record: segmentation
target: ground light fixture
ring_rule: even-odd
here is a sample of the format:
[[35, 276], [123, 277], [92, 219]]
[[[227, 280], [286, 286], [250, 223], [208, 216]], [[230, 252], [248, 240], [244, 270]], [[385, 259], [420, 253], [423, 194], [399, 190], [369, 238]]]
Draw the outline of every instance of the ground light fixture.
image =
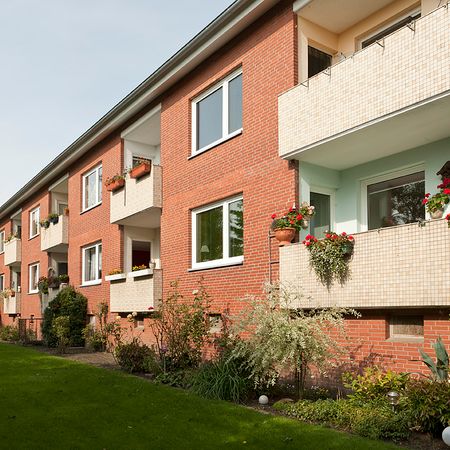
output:
[[394, 391], [390, 391], [387, 393], [387, 397], [392, 409], [394, 413], [399, 402], [400, 395], [398, 392]]
[[267, 406], [269, 401], [268, 397], [265, 395], [261, 395], [259, 398], [259, 404], [263, 406]]
[[450, 447], [450, 426], [448, 426], [443, 430], [442, 435], [442, 439], [445, 444]]

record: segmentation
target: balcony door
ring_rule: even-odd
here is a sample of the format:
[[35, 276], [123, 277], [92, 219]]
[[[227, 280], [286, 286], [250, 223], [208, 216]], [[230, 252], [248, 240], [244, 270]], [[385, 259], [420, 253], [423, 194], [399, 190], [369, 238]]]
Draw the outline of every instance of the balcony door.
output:
[[334, 229], [333, 201], [334, 197], [334, 192], [321, 189], [315, 189], [310, 191], [310, 204], [315, 207], [316, 214], [313, 217], [310, 222], [310, 233], [318, 238], [322, 238], [325, 232]]

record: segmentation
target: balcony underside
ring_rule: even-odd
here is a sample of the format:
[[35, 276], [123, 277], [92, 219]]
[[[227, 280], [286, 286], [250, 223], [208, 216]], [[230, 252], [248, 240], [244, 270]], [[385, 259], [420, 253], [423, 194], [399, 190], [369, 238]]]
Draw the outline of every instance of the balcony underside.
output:
[[439, 96], [385, 116], [317, 142], [289, 153], [284, 157], [298, 160], [333, 169], [342, 170], [440, 140], [450, 136], [450, 128], [448, 119], [450, 115], [450, 91]]
[[161, 212], [161, 208], [155, 207], [151, 207], [151, 208], [144, 210], [130, 216], [116, 220], [114, 223], [121, 225], [133, 227], [148, 228], [160, 228]]

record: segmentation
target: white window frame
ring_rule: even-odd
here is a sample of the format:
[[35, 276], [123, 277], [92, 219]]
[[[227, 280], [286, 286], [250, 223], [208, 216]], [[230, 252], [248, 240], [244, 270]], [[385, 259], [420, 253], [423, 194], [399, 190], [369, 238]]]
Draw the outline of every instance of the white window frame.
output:
[[[418, 172], [425, 171], [425, 163], [424, 162], [394, 170], [359, 180], [361, 184], [360, 195], [360, 199], [361, 211], [359, 223], [359, 231], [363, 232], [368, 231], [368, 215], [367, 194], [368, 186], [374, 184], [409, 175]], [[426, 182], [426, 173], [425, 175], [425, 184]], [[426, 219], [428, 215], [426, 212]]]
[[[234, 131], [229, 134], [229, 95], [228, 97], [229, 82], [231, 81], [243, 73], [241, 67], [217, 83], [197, 97], [191, 102], [192, 128], [192, 141], [191, 156], [195, 156], [216, 146], [221, 143], [234, 137], [242, 133], [243, 127]], [[222, 137], [215, 141], [197, 150], [198, 135], [197, 137], [197, 105], [204, 99], [216, 91], [223, 87], [222, 96]]]
[[5, 231], [3, 230], [1, 231], [0, 232], [0, 254], [2, 254], [4, 253], [5, 237]]
[[[40, 263], [38, 262], [39, 263], [34, 263], [29, 265], [29, 270], [28, 275], [29, 273], [28, 286], [28, 293], [31, 294], [35, 294], [39, 292], [38, 285], [38, 283], [40, 275]], [[36, 270], [36, 280], [35, 278], [36, 283], [36, 287], [37, 288], [33, 289], [32, 278], [32, 270], [35, 266]]]
[[[191, 270], [205, 269], [233, 265], [242, 264], [244, 260], [244, 255], [229, 257], [229, 204], [241, 200], [243, 201], [243, 196], [239, 195], [225, 200], [213, 203], [206, 206], [194, 209], [191, 213], [192, 233], [192, 259], [191, 263], [192, 265]], [[223, 233], [222, 237], [223, 241], [223, 258], [215, 260], [203, 262], [196, 262], [197, 236], [197, 216], [196, 215], [218, 207], [222, 207], [223, 215]]]
[[0, 292], [4, 290], [5, 288], [5, 276], [4, 274], [0, 274]]
[[[37, 207], [29, 211], [29, 238], [31, 239], [39, 235], [40, 233], [40, 207]], [[37, 230], [35, 234], [33, 234], [33, 221], [37, 222], [36, 223], [36, 230]], [[33, 218], [37, 216], [36, 220]]]
[[[89, 286], [101, 284], [102, 280], [102, 276], [94, 280], [85, 280], [86, 257], [86, 251], [93, 248], [96, 248], [95, 257], [95, 261], [96, 271], [97, 275], [99, 271], [99, 250], [102, 245], [102, 241], [82, 247], [82, 286]], [[102, 254], [103, 257], [103, 251]]]
[[[102, 204], [102, 193], [103, 189], [101, 188], [98, 192], [99, 182], [99, 173], [102, 168], [102, 164], [99, 164], [87, 172], [83, 174], [82, 179], [82, 212], [88, 211]], [[96, 190], [96, 203], [90, 206], [86, 206], [86, 184], [85, 179], [95, 173], [96, 175], [96, 184], [95, 182]]]

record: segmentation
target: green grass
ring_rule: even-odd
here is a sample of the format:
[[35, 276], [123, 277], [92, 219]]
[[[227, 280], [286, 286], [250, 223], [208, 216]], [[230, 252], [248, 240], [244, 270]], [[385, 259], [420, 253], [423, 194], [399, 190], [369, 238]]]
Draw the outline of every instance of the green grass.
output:
[[0, 344], [0, 449], [79, 449], [102, 450], [125, 449], [129, 450], [146, 449], [225, 449], [242, 448], [273, 449], [395, 449], [393, 445], [352, 436], [322, 427], [306, 425], [290, 419], [263, 414], [231, 403], [206, 400], [184, 391], [153, 384], [142, 379], [118, 372], [105, 370], [44, 354], [31, 349], [12, 345]]

